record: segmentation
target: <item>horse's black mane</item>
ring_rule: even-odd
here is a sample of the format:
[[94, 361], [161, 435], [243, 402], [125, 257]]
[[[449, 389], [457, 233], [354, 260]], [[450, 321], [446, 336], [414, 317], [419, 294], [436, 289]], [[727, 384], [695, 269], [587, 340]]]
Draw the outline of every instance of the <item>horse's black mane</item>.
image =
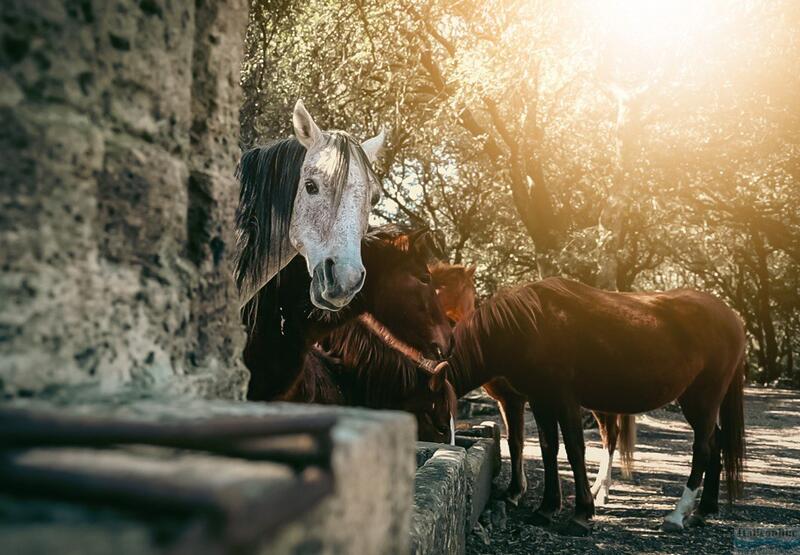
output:
[[[236, 217], [237, 249], [234, 275], [237, 287], [243, 300], [250, 300], [264, 283], [266, 276], [282, 261], [289, 249], [288, 234], [306, 148], [294, 138], [288, 138], [265, 145], [254, 147], [244, 153], [237, 168], [236, 175], [241, 187]], [[354, 153], [361, 166], [366, 169], [371, 180], [377, 181], [367, 157], [360, 144], [347, 133], [340, 131], [330, 131], [325, 133], [326, 140], [333, 145], [338, 154], [333, 172], [334, 198], [334, 209], [338, 208], [342, 193], [346, 187], [351, 157]]]

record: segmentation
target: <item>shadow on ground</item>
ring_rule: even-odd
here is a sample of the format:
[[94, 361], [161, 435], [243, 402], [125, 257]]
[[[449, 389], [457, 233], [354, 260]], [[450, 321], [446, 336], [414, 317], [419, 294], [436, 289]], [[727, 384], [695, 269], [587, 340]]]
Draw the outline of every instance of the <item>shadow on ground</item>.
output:
[[[471, 533], [467, 541], [467, 554], [569, 553], [731, 553], [734, 549], [734, 532], [735, 528], [800, 526], [800, 393], [794, 391], [747, 388], [745, 400], [747, 435], [747, 454], [744, 497], [731, 508], [726, 506], [723, 487], [720, 514], [705, 527], [674, 534], [662, 533], [659, 528], [665, 514], [673, 509], [689, 473], [692, 432], [679, 412], [660, 409], [637, 418], [638, 432], [634, 475], [629, 479], [623, 479], [616, 465], [609, 504], [598, 508], [592, 535], [587, 538], [571, 538], [560, 536], [553, 531], [528, 524], [529, 514], [539, 503], [543, 476], [535, 424], [529, 411], [526, 415], [527, 437], [524, 450], [528, 491], [518, 508], [507, 507], [507, 519], [483, 518], [486, 533]], [[559, 453], [559, 468], [565, 505], [558, 521], [567, 519], [572, 509], [574, 486], [571, 472], [563, 447]], [[601, 446], [597, 430], [587, 430], [587, 469], [592, 481], [597, 470]], [[501, 498], [510, 476], [507, 443], [503, 440], [503, 468], [495, 483], [496, 497]], [[466, 425], [489, 419], [501, 422], [498, 414], [465, 420], [461, 425]]]

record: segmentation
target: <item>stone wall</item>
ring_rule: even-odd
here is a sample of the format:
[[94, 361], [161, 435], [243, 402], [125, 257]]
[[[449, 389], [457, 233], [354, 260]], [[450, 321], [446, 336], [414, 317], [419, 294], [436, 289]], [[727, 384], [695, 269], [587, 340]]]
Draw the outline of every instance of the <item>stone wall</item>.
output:
[[53, 386], [93, 383], [112, 390], [124, 385], [152, 389], [176, 389], [206, 396], [240, 397], [246, 375], [239, 361], [243, 338], [230, 271], [233, 213], [238, 190], [233, 175], [238, 153], [239, 68], [247, 14], [247, 0], [172, 2], [164, 0], [52, 0], [46, 1], [4, 0], [0, 28], [0, 356], [0, 376], [4, 395], [36, 395]]

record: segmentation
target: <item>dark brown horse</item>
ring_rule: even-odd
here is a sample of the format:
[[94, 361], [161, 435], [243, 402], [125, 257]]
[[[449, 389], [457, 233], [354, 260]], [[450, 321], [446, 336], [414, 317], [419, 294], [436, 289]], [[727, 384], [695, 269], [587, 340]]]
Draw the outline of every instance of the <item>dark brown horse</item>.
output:
[[[717, 512], [720, 474], [723, 459], [730, 502], [740, 491], [744, 444], [742, 401], [745, 337], [743, 327], [737, 315], [718, 299], [697, 291], [679, 290], [663, 293], [611, 293], [564, 279], [552, 278], [497, 294], [456, 327], [454, 352], [450, 360], [449, 378], [459, 396], [498, 377], [511, 402], [529, 400], [537, 423], [545, 473], [545, 487], [541, 504], [534, 514], [534, 522], [548, 525], [562, 504], [557, 468], [559, 425], [576, 483], [576, 512], [565, 528], [566, 533], [587, 533], [595, 509], [585, 470], [584, 443], [580, 410], [582, 406], [601, 414], [633, 414], [653, 410], [677, 398], [694, 434], [692, 469], [684, 493], [675, 510], [666, 517], [663, 528], [671, 531], [702, 523], [706, 515]], [[694, 509], [697, 491], [705, 474], [705, 482], [699, 506]], [[509, 419], [509, 438], [513, 427], [522, 427]]]
[[391, 337], [387, 331], [370, 317], [358, 319], [336, 330], [324, 338], [321, 347], [312, 349], [306, 356], [302, 376], [282, 399], [287, 401], [399, 410], [414, 414], [417, 420], [418, 438], [424, 441], [450, 443], [454, 441], [454, 415], [456, 404], [454, 389], [446, 380], [445, 363], [436, 364], [421, 357], [419, 352]]
[[[312, 349], [306, 357], [302, 376], [282, 399], [287, 401], [369, 407], [379, 409], [395, 409], [413, 413], [417, 419], [419, 440], [453, 444], [456, 403], [454, 391], [441, 370], [442, 365], [432, 368], [417, 349], [397, 339], [391, 332], [370, 316], [365, 315], [356, 320], [336, 329], [320, 342], [324, 349]], [[475, 290], [471, 280], [475, 269], [439, 262], [429, 266], [430, 280], [441, 308], [431, 307], [451, 315], [459, 315], [462, 311], [474, 309]]]
[[373, 230], [362, 242], [362, 258], [368, 273], [363, 288], [348, 306], [337, 312], [324, 311], [313, 307], [308, 298], [309, 278], [301, 257], [297, 257], [260, 291], [254, 299], [243, 308], [243, 320], [249, 332], [243, 358], [251, 374], [247, 396], [249, 400], [274, 400], [288, 393], [302, 372], [305, 356], [312, 346], [332, 331], [368, 312], [400, 341], [413, 346], [426, 358], [439, 358], [450, 349], [451, 328], [439, 306], [426, 264], [430, 254], [428, 231], [402, 232], [393, 226]]

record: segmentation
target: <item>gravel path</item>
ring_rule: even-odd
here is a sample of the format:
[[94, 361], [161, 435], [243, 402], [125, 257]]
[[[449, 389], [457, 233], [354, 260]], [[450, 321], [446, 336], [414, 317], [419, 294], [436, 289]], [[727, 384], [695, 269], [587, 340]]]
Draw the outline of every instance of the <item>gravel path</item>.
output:
[[[723, 490], [720, 515], [703, 528], [689, 530], [676, 534], [666, 534], [659, 530], [663, 516], [674, 507], [688, 475], [691, 453], [691, 431], [679, 411], [662, 409], [637, 417], [638, 435], [633, 479], [623, 480], [615, 460], [614, 478], [608, 506], [597, 508], [592, 536], [586, 538], [561, 537], [553, 531], [526, 524], [526, 518], [539, 503], [543, 476], [535, 424], [529, 410], [526, 416], [525, 462], [529, 489], [518, 509], [496, 500], [481, 518], [483, 528], [468, 535], [467, 554], [579, 553], [729, 553], [734, 551], [734, 530], [753, 527], [782, 531], [795, 526], [800, 535], [800, 391], [747, 388], [745, 400], [747, 449], [744, 498], [731, 510], [726, 507]], [[559, 468], [565, 500], [559, 520], [566, 519], [572, 510], [573, 479], [562, 444], [559, 454]], [[592, 482], [597, 471], [601, 445], [597, 430], [587, 430], [587, 468]], [[510, 471], [507, 444], [502, 440], [503, 468], [495, 483], [496, 497], [500, 499], [509, 479]], [[497, 413], [462, 420], [462, 426], [488, 420], [502, 421]], [[800, 553], [800, 537], [795, 537], [795, 549]]]

